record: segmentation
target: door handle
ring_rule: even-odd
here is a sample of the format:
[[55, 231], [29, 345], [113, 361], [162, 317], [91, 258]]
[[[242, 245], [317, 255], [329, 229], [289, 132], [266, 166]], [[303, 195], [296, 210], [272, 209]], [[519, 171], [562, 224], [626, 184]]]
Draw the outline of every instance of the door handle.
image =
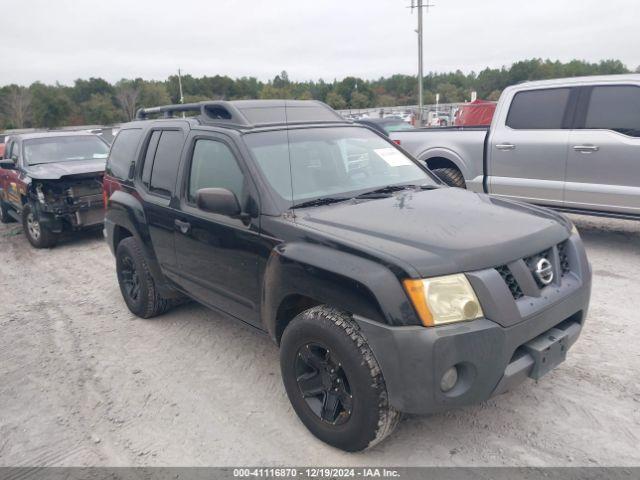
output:
[[499, 150], [506, 151], [515, 150], [516, 146], [512, 144], [497, 144], [496, 143], [495, 148]]
[[185, 222], [177, 219], [174, 222], [176, 227], [181, 233], [185, 235], [189, 233], [191, 229], [191, 225], [189, 222]]
[[573, 146], [574, 152], [575, 151], [583, 153], [588, 153], [595, 152], [599, 151], [599, 147], [594, 145], [575, 145], [577, 146]]

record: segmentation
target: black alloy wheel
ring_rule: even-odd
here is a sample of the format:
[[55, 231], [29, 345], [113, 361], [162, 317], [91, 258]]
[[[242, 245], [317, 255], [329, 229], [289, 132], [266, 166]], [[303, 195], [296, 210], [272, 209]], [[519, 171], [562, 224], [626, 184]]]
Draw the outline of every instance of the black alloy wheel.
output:
[[133, 302], [137, 302], [140, 295], [140, 279], [133, 260], [130, 256], [123, 256], [122, 258], [121, 271], [120, 269], [121, 274], [122, 284], [125, 292]]
[[319, 419], [333, 425], [340, 425], [348, 421], [351, 415], [353, 407], [353, 399], [348, 379], [341, 363], [327, 347], [318, 343], [308, 343], [300, 348], [297, 355], [295, 369], [298, 386], [308, 406]]
[[158, 291], [141, 248], [137, 241], [132, 237], [127, 237], [120, 242], [116, 249], [116, 269], [118, 281], [122, 295], [130, 311], [141, 318], [152, 318], [165, 312], [176, 303], [172, 300], [162, 297]]

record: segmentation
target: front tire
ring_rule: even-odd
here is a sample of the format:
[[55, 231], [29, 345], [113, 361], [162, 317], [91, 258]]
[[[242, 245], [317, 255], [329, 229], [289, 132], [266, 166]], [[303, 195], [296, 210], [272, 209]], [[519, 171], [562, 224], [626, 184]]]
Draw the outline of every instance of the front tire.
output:
[[39, 214], [28, 204], [23, 207], [22, 218], [23, 229], [26, 237], [33, 247], [41, 249], [54, 247], [58, 240], [58, 235], [50, 230], [40, 222]]
[[393, 431], [400, 418], [400, 413], [389, 405], [386, 387], [381, 370], [358, 326], [349, 315], [325, 306], [318, 306], [305, 311], [292, 320], [285, 330], [281, 340], [281, 370], [286, 391], [294, 409], [302, 422], [316, 437], [328, 444], [346, 451], [361, 451], [378, 443]]
[[123, 297], [130, 311], [141, 318], [151, 318], [165, 313], [172, 305], [171, 300], [163, 298], [159, 294], [145, 258], [137, 241], [132, 236], [120, 241], [116, 250], [116, 268], [119, 286]]

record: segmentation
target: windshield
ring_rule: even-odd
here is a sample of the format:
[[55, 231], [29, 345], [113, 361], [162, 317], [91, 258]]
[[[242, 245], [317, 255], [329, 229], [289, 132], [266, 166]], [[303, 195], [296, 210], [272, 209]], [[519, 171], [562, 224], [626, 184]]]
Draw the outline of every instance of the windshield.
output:
[[41, 138], [28, 140], [24, 142], [24, 157], [28, 165], [34, 165], [48, 163], [96, 159], [106, 159], [109, 149], [108, 145], [97, 137], [93, 136], [60, 136], [56, 137]]
[[266, 178], [283, 202], [296, 205], [301, 201], [326, 197], [349, 197], [362, 192], [392, 185], [408, 184], [423, 185], [436, 185], [435, 181], [409, 158], [394, 146], [366, 128], [350, 127], [335, 128], [313, 128], [255, 133], [246, 135], [245, 141]]

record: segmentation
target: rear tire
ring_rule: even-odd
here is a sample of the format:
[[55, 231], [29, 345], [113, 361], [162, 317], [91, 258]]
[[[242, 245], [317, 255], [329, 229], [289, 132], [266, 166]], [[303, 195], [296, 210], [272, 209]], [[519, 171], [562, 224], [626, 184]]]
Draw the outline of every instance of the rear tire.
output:
[[171, 300], [161, 297], [158, 292], [148, 266], [138, 242], [132, 237], [127, 237], [119, 243], [116, 252], [116, 268], [119, 286], [124, 300], [131, 312], [142, 318], [151, 318], [164, 313], [174, 305]]
[[386, 387], [381, 370], [358, 326], [349, 315], [325, 306], [318, 306], [305, 311], [294, 318], [284, 331], [281, 341], [281, 368], [284, 385], [293, 407], [302, 422], [316, 437], [330, 445], [348, 451], [360, 451], [370, 447], [381, 441], [395, 429], [401, 414], [389, 405]]
[[456, 168], [436, 168], [431, 171], [446, 184], [452, 187], [454, 187], [466, 189], [466, 185], [463, 174]]
[[0, 222], [5, 224], [8, 223], [14, 222], [16, 220], [11, 216], [10, 216], [8, 212], [8, 208], [5, 203], [0, 200]]
[[38, 214], [34, 210], [31, 205], [28, 204], [23, 207], [22, 218], [22, 222], [24, 233], [31, 245], [36, 248], [41, 249], [54, 247], [58, 240], [58, 236], [56, 233], [52, 232], [45, 226], [41, 224]]

